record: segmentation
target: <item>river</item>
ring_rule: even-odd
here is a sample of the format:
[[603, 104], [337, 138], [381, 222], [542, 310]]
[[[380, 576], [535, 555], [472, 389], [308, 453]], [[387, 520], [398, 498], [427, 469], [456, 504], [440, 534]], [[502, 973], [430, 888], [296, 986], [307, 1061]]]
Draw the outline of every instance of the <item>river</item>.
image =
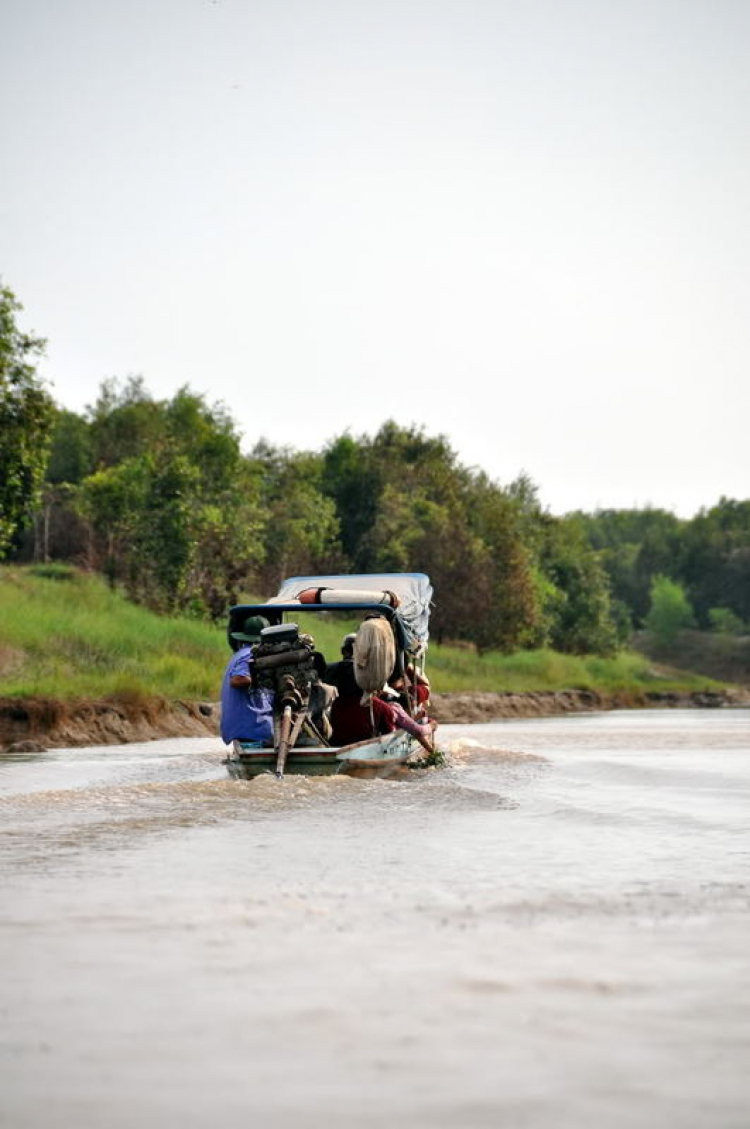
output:
[[123, 1129], [135, 1126], [330, 1129], [492, 1129], [747, 1128], [750, 1118], [750, 710], [624, 712], [441, 728], [438, 735], [451, 752], [448, 766], [393, 781], [341, 777], [229, 780], [217, 739], [188, 739], [0, 757], [0, 959], [0, 1124], [11, 1129]]

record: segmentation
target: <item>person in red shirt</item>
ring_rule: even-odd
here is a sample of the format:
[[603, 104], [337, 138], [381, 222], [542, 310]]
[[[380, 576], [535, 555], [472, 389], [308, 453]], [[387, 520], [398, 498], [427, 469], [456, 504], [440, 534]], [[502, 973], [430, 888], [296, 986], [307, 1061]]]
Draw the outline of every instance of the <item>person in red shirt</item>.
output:
[[402, 704], [408, 707], [410, 697], [414, 704], [414, 715], [417, 720], [427, 719], [430, 699], [430, 681], [422, 671], [416, 671], [414, 665], [410, 663], [406, 666], [405, 675], [392, 682], [392, 686], [398, 693], [399, 698]]
[[398, 702], [387, 700], [382, 695], [372, 695], [372, 718], [369, 707], [361, 705], [361, 694], [355, 695], [340, 695], [334, 702], [331, 709], [332, 741], [334, 745], [343, 746], [367, 740], [377, 735], [392, 732], [399, 727], [410, 733], [428, 753], [433, 751], [433, 733], [437, 723], [430, 719], [420, 722], [411, 717]]
[[411, 717], [397, 701], [378, 698], [373, 699], [386, 708], [387, 715], [380, 709], [381, 721], [385, 732], [391, 732], [398, 727], [412, 734], [427, 752], [432, 753], [434, 746], [434, 740], [433, 736], [437, 723], [432, 719], [426, 717], [422, 720]]

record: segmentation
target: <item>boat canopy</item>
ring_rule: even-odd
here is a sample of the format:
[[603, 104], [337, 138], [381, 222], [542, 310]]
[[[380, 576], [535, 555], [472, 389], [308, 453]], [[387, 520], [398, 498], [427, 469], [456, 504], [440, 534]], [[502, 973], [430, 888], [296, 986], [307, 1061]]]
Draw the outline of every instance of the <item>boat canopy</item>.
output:
[[[427, 575], [422, 573], [383, 573], [377, 574], [315, 576], [298, 576], [284, 579], [277, 594], [262, 605], [238, 605], [230, 612], [230, 622], [238, 623], [238, 613], [291, 612], [297, 609], [301, 611], [379, 609], [395, 624], [400, 644], [406, 652], [418, 655], [426, 649], [429, 636], [429, 615], [433, 590]], [[388, 593], [396, 594], [398, 605], [394, 611]]]

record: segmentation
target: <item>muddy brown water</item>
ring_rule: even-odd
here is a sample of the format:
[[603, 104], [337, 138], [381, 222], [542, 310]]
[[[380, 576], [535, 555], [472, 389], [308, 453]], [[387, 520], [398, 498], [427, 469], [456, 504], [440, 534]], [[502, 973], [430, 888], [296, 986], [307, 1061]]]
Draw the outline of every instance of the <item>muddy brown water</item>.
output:
[[0, 1125], [11, 1127], [299, 1127], [660, 1127], [746, 1129], [750, 1114], [750, 710], [631, 712], [441, 728], [442, 745], [452, 750], [448, 767], [399, 780], [228, 778], [216, 739], [185, 739], [0, 757]]

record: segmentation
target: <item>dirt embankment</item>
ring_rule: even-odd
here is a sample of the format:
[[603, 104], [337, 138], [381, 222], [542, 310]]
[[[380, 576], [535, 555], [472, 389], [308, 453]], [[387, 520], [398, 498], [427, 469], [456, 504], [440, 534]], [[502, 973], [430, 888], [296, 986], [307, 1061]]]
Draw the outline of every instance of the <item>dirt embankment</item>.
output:
[[[122, 696], [98, 701], [63, 702], [50, 699], [0, 699], [0, 751], [41, 751], [47, 748], [119, 744], [170, 737], [218, 736], [219, 709], [217, 703], [172, 701]], [[730, 690], [696, 692], [689, 694], [654, 692], [632, 695], [605, 694], [584, 689], [555, 692], [500, 693], [466, 692], [433, 695], [431, 713], [442, 724], [461, 724], [492, 721], [501, 718], [529, 718], [626, 708], [717, 708], [729, 705], [750, 705], [750, 691]]]
[[218, 707], [214, 703], [178, 702], [157, 698], [142, 698], [115, 697], [101, 700], [82, 700], [70, 702], [42, 698], [22, 699], [0, 699], [0, 751], [39, 751], [48, 748], [118, 744], [179, 736], [210, 736], [218, 734]]
[[718, 708], [729, 705], [750, 705], [750, 691], [733, 690], [703, 691], [681, 694], [671, 692], [607, 693], [588, 690], [568, 690], [513, 693], [471, 692], [439, 694], [432, 695], [432, 712], [436, 719], [444, 724], [482, 722], [488, 722], [500, 718], [523, 718], [564, 715], [568, 713], [637, 708]]

